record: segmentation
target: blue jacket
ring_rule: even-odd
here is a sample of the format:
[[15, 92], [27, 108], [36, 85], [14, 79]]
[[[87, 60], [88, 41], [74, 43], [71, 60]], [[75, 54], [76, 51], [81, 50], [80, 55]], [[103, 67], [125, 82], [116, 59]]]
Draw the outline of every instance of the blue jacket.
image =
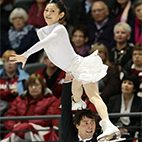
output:
[[[24, 85], [25, 81], [29, 78], [29, 74], [28, 74], [23, 70], [18, 67], [17, 70], [19, 74], [18, 82], [17, 83], [18, 95], [19, 95], [24, 92]], [[4, 78], [4, 76], [6, 72], [7, 71], [3, 68], [1, 69], [0, 70], [0, 78]]]

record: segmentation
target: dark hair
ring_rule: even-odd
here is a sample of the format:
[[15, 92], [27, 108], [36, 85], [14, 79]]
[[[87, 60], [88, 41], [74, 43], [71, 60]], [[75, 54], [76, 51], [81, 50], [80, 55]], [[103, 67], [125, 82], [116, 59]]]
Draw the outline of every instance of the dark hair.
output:
[[138, 51], [142, 51], [142, 44], [138, 43], [136, 44], [135, 45], [132, 50], [132, 54], [134, 51], [140, 50]]
[[62, 1], [60, 0], [50, 0], [48, 4], [47, 5], [52, 3], [55, 4], [56, 4], [60, 11], [60, 13], [64, 12], [64, 16], [60, 19], [59, 20], [59, 21], [63, 19], [65, 17], [67, 12], [66, 11], [66, 7]]
[[41, 84], [42, 88], [42, 94], [44, 92], [45, 88], [45, 84], [43, 80], [43, 79], [40, 74], [33, 73], [31, 76], [30, 74], [30, 76], [26, 82], [26, 88], [28, 91], [29, 92], [28, 88], [29, 86], [30, 85], [36, 82], [37, 79]]
[[80, 121], [81, 121], [83, 116], [85, 116], [89, 118], [94, 119], [96, 124], [97, 124], [97, 121], [99, 117], [98, 116], [96, 113], [88, 109], [80, 109], [82, 110], [77, 110], [77, 113], [76, 111], [74, 119], [75, 125], [77, 125], [75, 124], [80, 125]]
[[14, 0], [4, 0], [2, 3], [2, 5], [13, 4], [14, 4]]
[[125, 72], [123, 77], [121, 81], [121, 85], [123, 81], [126, 80], [132, 81], [134, 85], [134, 93], [137, 93], [138, 89], [139, 89], [140, 81], [139, 77], [136, 75], [132, 73]]
[[132, 8], [133, 6], [134, 11], [136, 7], [142, 4], [142, 0], [135, 0], [135, 3], [134, 1]]
[[83, 32], [84, 36], [84, 38], [89, 37], [89, 31], [87, 26], [83, 25], [78, 25], [75, 27], [74, 28], [72, 31], [72, 37], [74, 33], [78, 30]]

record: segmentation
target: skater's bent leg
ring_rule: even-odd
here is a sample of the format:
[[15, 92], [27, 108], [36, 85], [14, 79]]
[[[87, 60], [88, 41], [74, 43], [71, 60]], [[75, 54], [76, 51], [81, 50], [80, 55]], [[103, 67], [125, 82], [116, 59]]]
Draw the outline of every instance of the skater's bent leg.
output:
[[82, 93], [83, 95], [83, 90], [82, 83], [78, 81], [75, 79], [74, 79], [72, 83], [72, 90], [73, 98], [75, 102], [79, 102], [81, 99]]
[[96, 108], [96, 109], [99, 114], [101, 118], [101, 119], [106, 120], [104, 119], [109, 119], [108, 116], [107, 108], [105, 104], [100, 96], [98, 92], [98, 88], [97, 83], [88, 83], [90, 84], [85, 84], [83, 85], [86, 93], [89, 98], [89, 100], [93, 103]]

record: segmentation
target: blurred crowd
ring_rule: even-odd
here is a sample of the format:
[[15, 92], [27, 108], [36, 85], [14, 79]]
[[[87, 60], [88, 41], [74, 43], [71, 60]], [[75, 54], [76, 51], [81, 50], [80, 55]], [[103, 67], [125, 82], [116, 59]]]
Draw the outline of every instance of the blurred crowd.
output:
[[[107, 106], [108, 106], [108, 113], [121, 113], [142, 112], [142, 0], [76, 0], [71, 6], [67, 6], [67, 16], [59, 23], [64, 25], [68, 32], [71, 43], [75, 52], [84, 57], [89, 55], [98, 49], [98, 54], [101, 58], [104, 64], [108, 66], [107, 74], [104, 78], [97, 82], [100, 95]], [[0, 115], [5, 117], [16, 116], [61, 115], [61, 96], [62, 88], [65, 76], [66, 73], [53, 64], [43, 50], [36, 53], [29, 57], [26, 65], [24, 69], [21, 69], [21, 64], [12, 64], [9, 60], [10, 54], [21, 54], [27, 50], [33, 45], [39, 41], [37, 34], [38, 29], [46, 25], [43, 15], [44, 9], [49, 0], [29, 0], [25, 1], [15, 0], [0, 0], [1, 11], [0, 20], [1, 24], [0, 35]], [[43, 119], [43, 120], [8, 121], [0, 122], [0, 130], [26, 130], [50, 128], [58, 129], [58, 120]], [[124, 117], [110, 118], [113, 123], [118, 126], [123, 137], [128, 138], [142, 138], [142, 118], [139, 116], [133, 117]], [[45, 134], [38, 134], [46, 137], [42, 140], [59, 140], [58, 133], [51, 131]], [[12, 134], [15, 133], [20, 137], [25, 137], [25, 132], [12, 132], [8, 133], [0, 133], [0, 141], [2, 138], [9, 140]], [[97, 113], [96, 109], [83, 91], [82, 100], [86, 101], [87, 108]], [[28, 140], [32, 141], [38, 139], [32, 139], [31, 133], [26, 135]], [[72, 105], [72, 113], [74, 114], [76, 111]], [[30, 68], [30, 72], [26, 71], [26, 66]], [[133, 142], [136, 140], [126, 140], [129, 142]], [[36, 65], [36, 68], [32, 68], [32, 65]], [[44, 67], [39, 66], [44, 64]]]

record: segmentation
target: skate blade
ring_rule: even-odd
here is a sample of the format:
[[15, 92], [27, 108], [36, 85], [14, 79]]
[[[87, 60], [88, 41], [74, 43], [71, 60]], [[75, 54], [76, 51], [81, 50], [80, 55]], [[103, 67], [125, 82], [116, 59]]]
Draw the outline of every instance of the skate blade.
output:
[[126, 138], [120, 138], [115, 140], [111, 140], [108, 142], [117, 142], [126, 140]]
[[97, 142], [116, 142], [125, 141], [127, 139], [125, 138], [118, 138], [120, 139], [110, 140], [111, 141], [106, 140], [102, 141], [100, 140]]
[[[116, 139], [117, 141], [121, 139], [121, 136], [120, 132], [118, 132], [120, 131], [116, 132], [110, 135], [106, 136], [103, 137], [98, 140], [98, 142], [109, 142], [107, 141], [111, 142], [115, 142]], [[121, 141], [122, 141], [123, 140], [121, 140]]]

